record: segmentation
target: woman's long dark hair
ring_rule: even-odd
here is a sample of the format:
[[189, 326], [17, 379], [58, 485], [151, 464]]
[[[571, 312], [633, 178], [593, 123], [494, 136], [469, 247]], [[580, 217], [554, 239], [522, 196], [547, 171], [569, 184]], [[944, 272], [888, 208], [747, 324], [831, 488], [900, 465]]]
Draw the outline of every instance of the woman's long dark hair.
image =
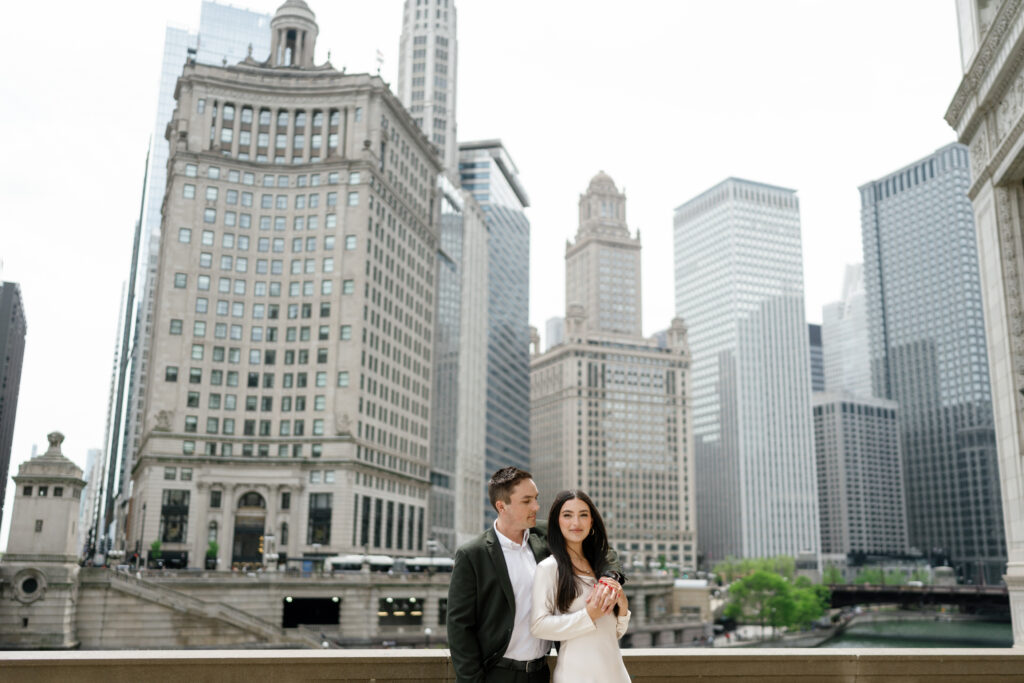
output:
[[588, 535], [582, 542], [582, 551], [595, 574], [595, 578], [600, 577], [605, 569], [607, 555], [609, 550], [606, 532], [601, 516], [590, 498], [585, 492], [578, 490], [569, 490], [558, 493], [550, 509], [548, 521], [548, 546], [557, 563], [557, 575], [555, 605], [562, 614], [568, 611], [582, 588], [580, 580], [576, 577], [568, 551], [559, 524], [559, 515], [564, 504], [569, 500], [578, 499], [586, 503], [589, 509], [593, 533]]

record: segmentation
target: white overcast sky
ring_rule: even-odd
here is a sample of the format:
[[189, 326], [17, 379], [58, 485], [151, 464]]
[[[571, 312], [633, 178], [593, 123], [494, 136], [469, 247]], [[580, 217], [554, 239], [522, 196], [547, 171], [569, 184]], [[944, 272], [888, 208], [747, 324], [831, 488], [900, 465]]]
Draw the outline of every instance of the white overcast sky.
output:
[[[844, 265], [861, 260], [858, 186], [907, 164], [956, 138], [942, 118], [961, 77], [953, 0], [631, 0], [458, 0], [458, 119], [460, 140], [502, 138], [531, 199], [531, 323], [544, 332], [544, 320], [564, 313], [564, 247], [577, 229], [577, 198], [600, 169], [626, 189], [629, 226], [642, 232], [645, 333], [666, 327], [674, 314], [672, 262], [672, 215], [674, 207], [731, 175], [796, 189], [801, 200], [807, 321], [820, 322], [822, 305], [839, 297]], [[121, 288], [129, 273], [133, 225], [138, 215], [147, 141], [154, 122], [165, 26], [198, 28], [200, 0], [55, 1], [7, 3], [0, 52], [0, 130], [4, 131], [0, 165], [0, 278], [20, 284], [29, 323], [10, 474], [54, 428], [65, 432], [64, 454], [84, 465], [86, 449], [102, 446]], [[317, 58], [354, 72], [376, 71], [376, 51], [384, 52], [384, 80], [396, 83], [402, 0], [308, 0], [319, 21]], [[272, 13], [282, 0], [236, 0], [235, 5]], [[9, 482], [4, 527], [9, 525], [13, 488]]]

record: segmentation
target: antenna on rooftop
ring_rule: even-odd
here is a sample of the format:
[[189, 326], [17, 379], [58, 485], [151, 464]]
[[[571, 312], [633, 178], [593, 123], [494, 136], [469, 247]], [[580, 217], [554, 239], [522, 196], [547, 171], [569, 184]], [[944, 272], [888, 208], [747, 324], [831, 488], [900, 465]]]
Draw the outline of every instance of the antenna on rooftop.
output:
[[377, 70], [378, 74], [380, 74], [382, 66], [384, 62], [384, 53], [378, 48], [376, 52]]

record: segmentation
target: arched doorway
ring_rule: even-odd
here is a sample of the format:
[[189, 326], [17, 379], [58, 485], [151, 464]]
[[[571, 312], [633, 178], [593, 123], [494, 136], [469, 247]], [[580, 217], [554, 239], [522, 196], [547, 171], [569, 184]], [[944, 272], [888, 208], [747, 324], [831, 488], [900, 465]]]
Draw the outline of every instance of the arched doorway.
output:
[[253, 490], [240, 496], [236, 510], [232, 560], [232, 566], [252, 564], [262, 564], [263, 558], [263, 542], [266, 507], [265, 499], [258, 493]]

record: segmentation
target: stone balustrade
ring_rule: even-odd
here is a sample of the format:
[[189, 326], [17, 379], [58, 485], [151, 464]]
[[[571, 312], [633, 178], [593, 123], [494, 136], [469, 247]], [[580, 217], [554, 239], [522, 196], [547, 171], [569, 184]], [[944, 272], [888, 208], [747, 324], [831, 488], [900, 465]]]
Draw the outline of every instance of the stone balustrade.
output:
[[[77, 683], [104, 683], [126, 680], [166, 683], [198, 682], [245, 683], [264, 679], [284, 683], [313, 680], [390, 682], [395, 681], [447, 682], [455, 680], [447, 650], [386, 650], [262, 651], [242, 650], [140, 651], [0, 652], [0, 678], [6, 683], [44, 683], [73, 680]], [[1016, 681], [1024, 679], [1024, 649], [729, 649], [625, 649], [625, 663], [634, 682], [655, 683], [684, 680], [719, 681], [831, 681], [880, 683], [902, 681]]]

